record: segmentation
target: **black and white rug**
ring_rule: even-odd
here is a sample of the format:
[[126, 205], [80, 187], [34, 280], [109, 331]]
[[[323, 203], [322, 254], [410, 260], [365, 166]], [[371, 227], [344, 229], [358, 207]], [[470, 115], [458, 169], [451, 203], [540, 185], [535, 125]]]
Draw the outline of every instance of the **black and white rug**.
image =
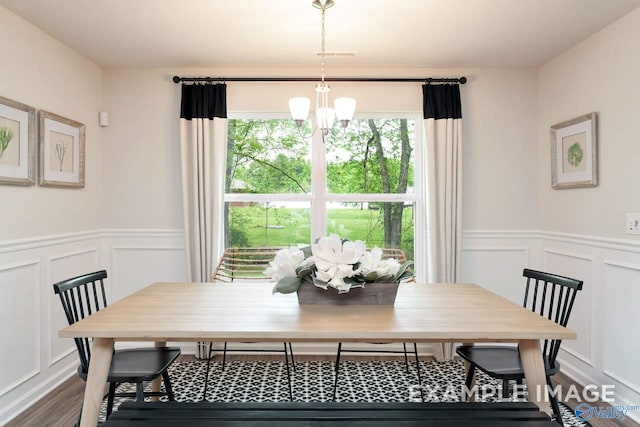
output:
[[[340, 370], [336, 401], [367, 402], [371, 401], [390, 402], [420, 402], [422, 398], [414, 363], [410, 363], [408, 373], [403, 360], [378, 361], [342, 360]], [[223, 372], [220, 361], [212, 361], [206, 400], [230, 402], [259, 401], [289, 401], [289, 394], [285, 361], [269, 360], [253, 360], [247, 361], [229, 360]], [[422, 393], [425, 401], [440, 402], [452, 402], [461, 401], [464, 381], [464, 364], [460, 361], [443, 362], [421, 361]], [[297, 401], [328, 401], [332, 398], [334, 379], [334, 365], [332, 361], [297, 361], [295, 370], [292, 374], [293, 399]], [[195, 402], [203, 400], [204, 380], [207, 361], [201, 360], [174, 362], [169, 372], [176, 401]], [[480, 390], [475, 401], [499, 401], [501, 383], [479, 372], [477, 376], [477, 385]], [[564, 426], [591, 426], [586, 422], [579, 420], [571, 409], [561, 403]], [[117, 391], [134, 390], [132, 385], [122, 384]], [[106, 412], [106, 398], [99, 417], [103, 420]], [[115, 409], [123, 399], [116, 399]]]

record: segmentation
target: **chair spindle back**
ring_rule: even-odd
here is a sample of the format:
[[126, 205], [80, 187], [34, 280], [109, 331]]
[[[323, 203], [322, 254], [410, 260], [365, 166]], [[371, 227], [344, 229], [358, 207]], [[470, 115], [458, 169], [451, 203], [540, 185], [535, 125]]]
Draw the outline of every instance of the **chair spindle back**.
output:
[[[59, 295], [68, 323], [71, 325], [108, 306], [107, 301], [104, 284], [104, 280], [107, 276], [106, 270], [102, 270], [62, 281], [53, 285], [55, 293]], [[84, 373], [88, 372], [88, 368], [91, 355], [90, 338], [74, 338], [81, 362], [81, 368]]]
[[[578, 291], [582, 290], [583, 281], [548, 273], [528, 269], [524, 269], [523, 276], [527, 278], [523, 306], [528, 309], [566, 328], [573, 308], [575, 298]], [[562, 340], [544, 340], [543, 354], [550, 367], [554, 367]]]

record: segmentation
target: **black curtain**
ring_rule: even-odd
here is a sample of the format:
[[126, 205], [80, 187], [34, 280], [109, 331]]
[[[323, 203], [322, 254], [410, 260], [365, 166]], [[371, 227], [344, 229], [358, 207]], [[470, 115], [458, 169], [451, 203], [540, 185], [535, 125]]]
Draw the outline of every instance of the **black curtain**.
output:
[[216, 84], [182, 84], [182, 94], [180, 118], [190, 120], [194, 118], [206, 118], [211, 120], [215, 117], [222, 118], [227, 118], [226, 88], [226, 84], [222, 83]]
[[460, 93], [460, 89], [458, 84], [447, 84], [437, 85], [425, 84], [423, 87], [423, 118], [428, 119], [432, 118], [437, 120], [446, 118], [455, 119], [462, 119]]

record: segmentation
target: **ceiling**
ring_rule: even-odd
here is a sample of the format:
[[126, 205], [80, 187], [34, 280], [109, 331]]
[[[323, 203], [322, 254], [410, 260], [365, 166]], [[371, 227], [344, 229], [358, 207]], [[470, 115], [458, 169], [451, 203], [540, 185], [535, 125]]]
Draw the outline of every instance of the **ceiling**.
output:
[[[320, 11], [311, 6], [311, 0], [0, 0], [0, 4], [103, 67], [319, 67], [319, 58], [314, 54], [320, 50]], [[639, 6], [640, 0], [335, 0], [335, 6], [326, 12], [327, 51], [356, 51], [356, 57], [332, 57], [327, 59], [328, 66], [351, 68], [399, 68], [428, 67], [467, 68], [538, 67]]]

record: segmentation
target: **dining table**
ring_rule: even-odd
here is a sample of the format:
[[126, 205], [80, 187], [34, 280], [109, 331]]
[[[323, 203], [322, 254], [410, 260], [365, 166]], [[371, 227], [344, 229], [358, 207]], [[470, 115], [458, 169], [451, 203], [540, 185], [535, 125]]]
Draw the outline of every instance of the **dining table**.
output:
[[272, 294], [273, 282], [259, 283], [209, 283], [159, 282], [151, 284], [72, 325], [61, 330], [58, 336], [66, 338], [90, 337], [94, 343], [85, 390], [81, 421], [81, 427], [96, 426], [115, 342], [128, 341], [147, 341], [162, 345], [167, 342], [227, 341], [232, 342], [376, 342], [461, 343], [506, 342], [518, 345], [531, 401], [547, 414], [551, 413], [546, 391], [546, 381], [540, 342], [545, 339], [576, 339], [576, 333], [476, 284], [452, 283], [400, 283], [394, 305], [299, 304], [295, 294]]

